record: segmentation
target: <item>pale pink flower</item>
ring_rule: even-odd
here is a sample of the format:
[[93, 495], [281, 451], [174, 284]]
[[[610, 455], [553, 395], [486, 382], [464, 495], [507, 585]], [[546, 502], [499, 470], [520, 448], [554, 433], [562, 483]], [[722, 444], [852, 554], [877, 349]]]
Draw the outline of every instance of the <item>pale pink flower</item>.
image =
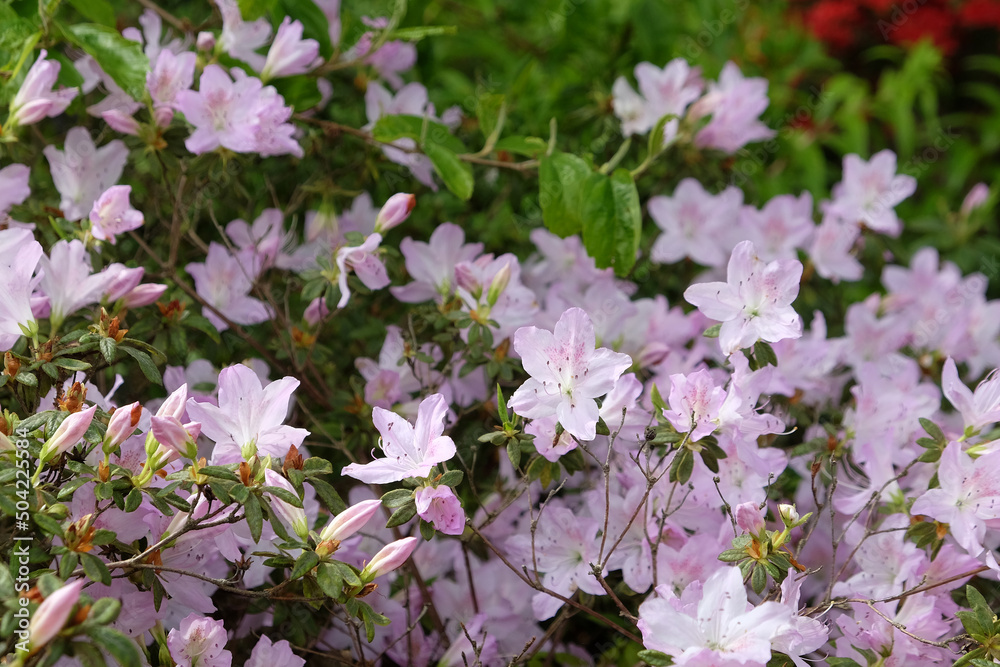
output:
[[396, 414], [379, 407], [373, 408], [372, 418], [375, 426], [381, 436], [380, 444], [385, 457], [366, 464], [353, 463], [343, 468], [342, 473], [368, 484], [382, 484], [414, 477], [426, 477], [434, 466], [452, 458], [456, 452], [455, 442], [448, 436], [444, 435], [444, 421], [448, 411], [448, 405], [442, 394], [434, 394], [423, 400], [419, 406], [415, 426]]
[[942, 387], [944, 395], [962, 415], [966, 429], [973, 432], [981, 430], [985, 426], [1000, 421], [1000, 374], [995, 370], [981, 383], [977, 387], [974, 393], [960, 380], [954, 360], [948, 356], [942, 370]]
[[176, 54], [167, 49], [163, 49], [159, 53], [154, 65], [146, 77], [146, 85], [154, 104], [158, 107], [175, 108], [178, 94], [191, 88], [196, 64], [196, 54], [188, 51]]
[[347, 508], [331, 520], [320, 532], [320, 541], [333, 540], [343, 541], [360, 530], [375, 514], [381, 508], [381, 500], [373, 499], [359, 502]]
[[10, 114], [8, 122], [13, 125], [27, 125], [36, 123], [46, 117], [55, 117], [62, 113], [79, 92], [75, 89], [61, 89], [57, 91], [51, 90], [57, 79], [61, 66], [57, 60], [46, 60], [47, 51], [42, 49], [10, 104]]
[[88, 408], [67, 416], [44, 444], [39, 454], [39, 459], [43, 464], [71, 449], [80, 441], [92, 422], [97, 406], [93, 405]]
[[460, 501], [449, 486], [441, 485], [420, 488], [415, 493], [415, 500], [417, 513], [420, 518], [433, 524], [434, 528], [446, 535], [460, 535], [464, 532], [465, 524], [465, 513]]
[[951, 441], [946, 447], [941, 457], [938, 470], [939, 488], [929, 489], [914, 502], [911, 510], [913, 514], [923, 514], [948, 525], [957, 542], [973, 556], [977, 557], [983, 550], [983, 542], [986, 532], [986, 521], [1000, 518], [1000, 451], [996, 451], [974, 459], [964, 452], [960, 444]]
[[31, 293], [37, 281], [33, 276], [43, 254], [42, 246], [35, 240], [30, 230], [13, 228], [0, 231], [0, 350], [8, 350], [15, 344], [22, 334], [21, 326], [30, 327], [34, 325], [35, 319], [31, 306]]
[[715, 195], [708, 193], [698, 181], [692, 178], [685, 178], [678, 185], [672, 196], [654, 196], [648, 202], [649, 214], [664, 233], [656, 241], [650, 253], [651, 260], [657, 263], [675, 263], [686, 257], [706, 266], [722, 266], [731, 247], [727, 240], [739, 218], [743, 197], [742, 191], [732, 186]]
[[989, 187], [986, 183], [980, 182], [975, 185], [967, 194], [961, 205], [960, 211], [962, 215], [968, 216], [974, 210], [981, 207], [988, 200], [990, 192]]
[[92, 224], [91, 233], [96, 239], [116, 244], [116, 236], [128, 231], [136, 229], [143, 225], [144, 217], [142, 213], [131, 206], [129, 199], [132, 187], [116, 185], [105, 191], [95, 202], [90, 214], [90, 220]]
[[705, 96], [693, 105], [689, 114], [695, 120], [711, 113], [712, 119], [697, 133], [694, 144], [701, 147], [718, 149], [727, 153], [734, 153], [747, 143], [773, 138], [777, 134], [758, 119], [768, 106], [768, 80], [759, 77], [745, 78], [735, 63], [727, 62], [719, 76], [718, 83], [711, 83]]
[[462, 228], [452, 223], [443, 223], [436, 228], [428, 242], [413, 241], [409, 236], [400, 243], [400, 250], [404, 257], [407, 272], [414, 281], [404, 286], [393, 287], [389, 290], [398, 300], [410, 303], [416, 303], [433, 299], [440, 301], [455, 291], [455, 266], [462, 262], [470, 261], [483, 252], [483, 243], [465, 243], [465, 234]]
[[95, 200], [121, 177], [128, 155], [128, 150], [122, 141], [114, 140], [100, 148], [96, 147], [87, 129], [75, 126], [67, 132], [64, 150], [60, 151], [52, 144], [42, 150], [49, 163], [54, 183], [61, 196], [60, 206], [66, 219], [73, 221], [87, 216]]
[[774, 342], [788, 338], [800, 338], [802, 330], [801, 319], [791, 305], [798, 294], [802, 265], [798, 260], [777, 260], [766, 264], [759, 259], [751, 242], [745, 241], [737, 245], [730, 258], [726, 283], [717, 282], [692, 285], [684, 293], [685, 299], [697, 307], [705, 316], [723, 323], [718, 337], [724, 353], [729, 355], [740, 349], [751, 346], [758, 340]]
[[689, 438], [694, 442], [714, 432], [717, 427], [721, 409], [727, 394], [722, 387], [716, 386], [710, 373], [703, 368], [686, 376], [682, 374], [670, 375], [671, 385], [668, 401], [670, 409], [663, 414], [680, 433], [690, 433]]
[[617, 380], [633, 363], [629, 356], [604, 348], [596, 348], [596, 337], [593, 324], [588, 314], [580, 308], [571, 308], [563, 313], [552, 332], [534, 327], [522, 327], [515, 332], [513, 345], [530, 377], [510, 398], [508, 406], [520, 415], [532, 419], [548, 417], [554, 414], [567, 432], [583, 440], [593, 440], [596, 436], [596, 425], [600, 416], [596, 399], [612, 390]]
[[271, 34], [271, 26], [264, 17], [250, 22], [244, 21], [241, 15], [237, 0], [215, 0], [223, 19], [223, 29], [217, 46], [233, 57], [248, 63], [254, 70], [259, 71], [263, 68], [265, 60], [264, 56], [257, 53], [258, 49], [266, 44]]
[[706, 665], [765, 665], [772, 657], [772, 639], [787, 631], [791, 621], [791, 610], [778, 602], [765, 602], [756, 607], [749, 604], [740, 569], [733, 567], [726, 567], [719, 570], [704, 583], [700, 599], [687, 601], [694, 596], [687, 592], [683, 598], [677, 599], [672, 592], [659, 587], [657, 596], [649, 599], [640, 606], [638, 626], [646, 648], [663, 652], [673, 657], [675, 665], [695, 667]]
[[367, 288], [374, 290], [381, 289], [387, 286], [390, 282], [385, 266], [379, 258], [377, 252], [382, 238], [381, 234], [373, 233], [367, 237], [360, 246], [346, 246], [337, 251], [335, 262], [339, 270], [338, 277], [338, 285], [342, 294], [336, 307], [341, 308], [346, 307], [351, 295], [348, 284], [348, 276], [351, 269]]
[[0, 170], [0, 221], [12, 206], [23, 203], [30, 194], [29, 179], [30, 170], [28, 166], [21, 164], [10, 164]]
[[[231, 255], [224, 245], [211, 242], [205, 263], [191, 263], [184, 268], [194, 279], [197, 293], [228, 319], [238, 324], [257, 324], [269, 320], [273, 315], [268, 306], [260, 300], [249, 296], [257, 273], [252, 253], [245, 251], [236, 256]], [[206, 307], [202, 309], [203, 315], [220, 331], [227, 329], [229, 325], [212, 310]]]
[[872, 230], [894, 237], [900, 234], [902, 226], [893, 208], [916, 191], [916, 179], [908, 175], [896, 175], [897, 161], [895, 153], [887, 149], [877, 153], [867, 162], [854, 154], [845, 156], [843, 163], [843, 180], [832, 188], [833, 200], [827, 205], [830, 212], [848, 223], [862, 223]]
[[322, 63], [323, 59], [319, 55], [319, 43], [312, 39], [303, 39], [303, 26], [301, 22], [285, 16], [269, 49], [265, 63], [261, 72], [261, 79], [265, 81], [271, 79], [307, 73]]
[[201, 616], [196, 613], [192, 613], [181, 621], [179, 627], [171, 630], [166, 638], [170, 654], [178, 667], [230, 667], [232, 663], [232, 654], [225, 648], [228, 638], [223, 621]]
[[249, 660], [245, 663], [245, 667], [303, 667], [306, 663], [305, 659], [295, 655], [289, 642], [285, 640], [274, 642], [266, 635], [262, 634], [251, 654]]
[[300, 446], [309, 431], [284, 424], [292, 394], [299, 384], [297, 379], [288, 376], [264, 386], [255, 372], [241, 363], [224, 369], [219, 373], [218, 390], [218, 406], [189, 399], [186, 405], [190, 417], [201, 422], [203, 434], [217, 444], [213, 457], [230, 456], [235, 460], [241, 460], [243, 448], [254, 445], [261, 457], [268, 455], [283, 459], [291, 446]]

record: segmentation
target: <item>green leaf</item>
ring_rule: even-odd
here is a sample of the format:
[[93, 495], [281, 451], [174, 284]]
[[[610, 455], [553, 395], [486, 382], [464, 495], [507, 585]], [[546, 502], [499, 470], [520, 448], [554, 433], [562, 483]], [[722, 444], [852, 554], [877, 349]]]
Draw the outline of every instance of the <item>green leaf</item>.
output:
[[69, 4], [81, 14], [85, 18], [96, 23], [111, 27], [115, 27], [116, 17], [115, 10], [107, 0], [69, 0]]
[[330, 597], [335, 599], [340, 597], [343, 593], [344, 581], [339, 568], [331, 563], [324, 563], [319, 566], [317, 573], [317, 582], [325, 594]]
[[129, 667], [141, 664], [142, 660], [136, 644], [121, 632], [104, 626], [97, 626], [87, 629], [87, 634], [104, 650], [112, 655], [117, 662], [124, 667]]
[[303, 576], [319, 563], [319, 557], [315, 551], [305, 551], [296, 561], [289, 578], [293, 580]]
[[480, 129], [485, 138], [490, 139], [494, 133], [500, 126], [500, 119], [505, 113], [505, 96], [501, 94], [490, 93], [486, 93], [479, 96], [476, 101], [476, 113]]
[[545, 140], [537, 137], [523, 136], [508, 136], [498, 141], [494, 147], [494, 152], [498, 152], [503, 151], [530, 158], [534, 158], [545, 152], [547, 148], [547, 144]]
[[844, 657], [828, 657], [824, 660], [829, 667], [861, 667], [861, 665], [852, 659]]
[[539, 169], [539, 200], [545, 226], [554, 233], [562, 237], [566, 237], [580, 232], [583, 227], [583, 203], [586, 193], [585, 184], [594, 172], [583, 159], [571, 154], [556, 152], [551, 155], [541, 158]]
[[322, 101], [322, 96], [315, 79], [304, 76], [293, 76], [275, 80], [269, 83], [275, 88], [285, 101], [285, 103], [293, 107], [294, 111], [301, 112], [314, 107]]
[[40, 512], [32, 514], [33, 521], [46, 533], [52, 535], [57, 535], [61, 537], [63, 534], [63, 530], [61, 524], [55, 519], [43, 513]]
[[437, 482], [437, 484], [453, 487], [457, 487], [462, 482], [465, 474], [459, 470], [452, 470], [443, 474]]
[[81, 360], [64, 357], [60, 357], [52, 362], [57, 367], [72, 371], [85, 371], [93, 366], [89, 363]]
[[748, 557], [748, 555], [744, 549], [727, 549], [721, 553], [718, 557], [719, 560], [725, 562], [738, 562]]
[[456, 153], [464, 153], [467, 149], [462, 142], [451, 134], [450, 130], [444, 125], [435, 121], [427, 120], [420, 116], [408, 115], [386, 115], [380, 117], [372, 129], [373, 138], [381, 142], [391, 142], [401, 138], [411, 138], [421, 144], [433, 143], [449, 149]]
[[242, 18], [246, 21], [253, 21], [262, 17], [270, 11], [274, 9], [277, 0], [238, 0], [238, 4]]
[[436, 172], [450, 191], [464, 201], [470, 200], [474, 187], [474, 178], [472, 169], [470, 165], [462, 161], [454, 151], [436, 143], [428, 142], [423, 147], [424, 152], [431, 161]]
[[85, 574], [93, 581], [102, 583], [106, 585], [111, 585], [111, 577], [110, 572], [102, 560], [97, 556], [87, 553], [82, 553], [80, 557]]
[[766, 586], [767, 580], [767, 573], [764, 567], [757, 565], [753, 570], [751, 577], [751, 585], [753, 589], [757, 594], [761, 594]]
[[391, 40], [401, 40], [405, 41], [416, 42], [428, 37], [433, 36], [452, 35], [457, 34], [458, 30], [457, 26], [415, 26], [417, 27], [402, 28], [392, 31], [388, 37]]
[[507, 454], [510, 461], [515, 470], [518, 470], [521, 457], [521, 450], [519, 442], [515, 439], [510, 439], [507, 444]]
[[412, 489], [397, 489], [388, 492], [381, 497], [381, 501], [384, 506], [390, 509], [395, 509], [403, 506], [412, 501], [414, 493]]
[[114, 364], [117, 358], [117, 344], [113, 338], [104, 337], [99, 340], [99, 348], [107, 363], [110, 365]]
[[190, 314], [182, 320], [183, 325], [197, 330], [208, 335], [210, 339], [217, 343], [222, 342], [219, 333], [215, 326], [206, 318], [199, 315]]
[[310, 476], [318, 474], [328, 474], [332, 473], [332, 464], [326, 459], [319, 457], [311, 457], [304, 460], [302, 471]]
[[326, 16], [312, 0], [279, 0], [279, 4], [284, 14], [300, 21], [303, 26], [303, 37], [313, 39], [319, 43], [320, 53], [325, 60], [333, 55], [333, 47], [329, 33], [329, 23]]
[[754, 345], [754, 356], [761, 368], [769, 365], [774, 366], [778, 366], [776, 355], [771, 345], [765, 341], [759, 340]]
[[928, 419], [920, 417], [919, 422], [924, 430], [938, 443], [943, 445], [947, 443], [947, 440], [942, 431], [935, 423]]
[[346, 509], [347, 506], [333, 487], [328, 483], [320, 479], [312, 478], [309, 480], [320, 498], [326, 506], [328, 510], [334, 514], [338, 514]]
[[199, 474], [235, 482], [240, 482], [240, 479], [233, 471], [226, 467], [222, 466], [206, 466], [199, 469]]
[[636, 657], [653, 667], [668, 667], [674, 664], [672, 657], [659, 651], [646, 649], [638, 652]]
[[121, 346], [117, 349], [123, 350], [137, 361], [141, 371], [149, 381], [162, 386], [162, 378], [159, 370], [148, 353], [126, 346]]
[[142, 499], [142, 494], [141, 490], [137, 488], [133, 488], [126, 496], [125, 505], [125, 512], [130, 513], [136, 511], [141, 503]]
[[21, 371], [15, 376], [16, 381], [28, 387], [38, 387], [38, 382], [37, 377], [32, 373]]
[[302, 508], [302, 501], [293, 493], [283, 488], [271, 486], [265, 486], [264, 491], [296, 508]]
[[332, 564], [338, 568], [343, 579], [347, 585], [353, 588], [362, 586], [362, 582], [358, 575], [358, 573], [349, 565], [340, 561], [334, 561]]
[[94, 644], [77, 641], [71, 643], [73, 655], [78, 660], [83, 667], [107, 667], [107, 663], [102, 653]]
[[412, 500], [406, 504], [399, 507], [389, 518], [385, 527], [390, 528], [405, 524], [413, 518], [417, 512], [415, 501]]
[[259, 542], [261, 536], [263, 523], [263, 515], [260, 503], [256, 495], [250, 494], [246, 500], [244, 507], [247, 522], [251, 532], [251, 536], [255, 543]]
[[582, 231], [584, 244], [588, 253], [595, 261], [598, 268], [614, 267], [616, 275], [625, 277], [635, 264], [641, 229], [641, 209], [638, 195], [633, 178], [627, 169], [617, 169], [610, 177], [597, 173], [591, 175], [586, 184], [587, 193], [584, 207]]
[[[126, 39], [114, 28], [94, 23], [83, 23], [65, 27], [63, 31], [71, 42], [93, 57], [107, 74], [121, 87], [123, 91], [137, 101], [142, 101], [145, 97], [146, 75], [150, 68], [150, 64], [140, 44]], [[91, 0], [81, 0], [89, 4]]]
[[97, 600], [92, 606], [90, 612], [87, 617], [87, 623], [93, 623], [99, 625], [106, 625], [112, 622], [118, 617], [121, 607], [120, 601], [116, 599], [107, 597]]
[[434, 537], [435, 531], [433, 524], [423, 520], [421, 520], [419, 524], [419, 528], [421, 535], [426, 541], [430, 541]]
[[711, 326], [704, 331], [702, 335], [707, 338], [718, 338], [720, 333], [722, 324], [718, 323]]
[[59, 567], [59, 576], [64, 579], [68, 579], [75, 570], [79, 562], [79, 557], [77, 553], [71, 551], [62, 555]]

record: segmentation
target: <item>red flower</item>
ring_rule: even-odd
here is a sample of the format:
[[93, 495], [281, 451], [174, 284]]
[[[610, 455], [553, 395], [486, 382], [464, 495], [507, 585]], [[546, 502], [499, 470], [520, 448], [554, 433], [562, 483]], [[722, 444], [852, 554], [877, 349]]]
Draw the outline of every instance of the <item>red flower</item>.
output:
[[885, 26], [883, 33], [889, 41], [898, 44], [911, 44], [917, 42], [926, 37], [930, 38], [939, 49], [947, 56], [952, 54], [958, 46], [958, 41], [954, 33], [955, 23], [955, 16], [946, 9], [928, 6], [924, 6], [912, 13], [903, 15], [887, 21], [889, 25]]
[[824, 0], [805, 11], [805, 23], [813, 34], [819, 39], [827, 43], [835, 49], [842, 49], [848, 47], [854, 42], [856, 35], [855, 28], [862, 17], [857, 4], [852, 0]]
[[974, 28], [981, 27], [991, 27], [1000, 29], [1000, 0], [971, 0], [963, 5], [959, 12], [959, 21], [965, 26]]

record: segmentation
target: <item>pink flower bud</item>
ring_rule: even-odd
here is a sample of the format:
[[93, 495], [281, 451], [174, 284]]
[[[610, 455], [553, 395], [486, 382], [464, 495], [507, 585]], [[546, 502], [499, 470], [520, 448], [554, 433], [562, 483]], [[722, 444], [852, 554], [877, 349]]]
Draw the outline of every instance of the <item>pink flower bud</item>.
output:
[[133, 268], [128, 268], [118, 262], [107, 267], [101, 275], [109, 277], [109, 281], [105, 287], [103, 297], [107, 302], [112, 303], [125, 296], [139, 285], [144, 275], [143, 267]]
[[[271, 499], [271, 505], [282, 521], [296, 533], [300, 538], [305, 539], [309, 532], [307, 515], [302, 507], [297, 507], [272, 494]], [[266, 485], [281, 488], [297, 496], [298, 495], [294, 488], [283, 476], [269, 468], [264, 471]]]
[[302, 39], [304, 27], [300, 21], [294, 21], [286, 16], [277, 31], [275, 38], [270, 47], [261, 75], [261, 80], [266, 81], [272, 78], [282, 77], [306, 73], [323, 62], [319, 56], [319, 44], [316, 40], [308, 39]]
[[149, 283], [140, 285], [136, 287], [123, 297], [122, 305], [126, 308], [135, 308], [149, 305], [156, 302], [163, 294], [168, 287], [164, 284]]
[[213, 33], [207, 31], [203, 31], [198, 33], [196, 41], [196, 47], [199, 51], [206, 52], [214, 50], [216, 43], [216, 39]]
[[193, 459], [197, 457], [197, 449], [194, 440], [200, 432], [200, 423], [194, 422], [190, 424], [197, 432], [193, 437], [184, 425], [183, 426], [177, 418], [153, 416], [151, 420], [151, 432], [158, 443], [182, 456]]
[[39, 458], [44, 463], [67, 451], [77, 444], [90, 426], [96, 410], [96, 406], [91, 406], [90, 408], [71, 414], [63, 420], [59, 427], [42, 447]]
[[487, 295], [487, 302], [491, 307], [496, 305], [497, 301], [509, 284], [511, 277], [512, 271], [510, 262], [508, 262], [495, 274], [490, 284]]
[[10, 115], [9, 122], [13, 125], [26, 125], [35, 123], [46, 117], [54, 117], [62, 113], [77, 94], [77, 89], [64, 89], [53, 92], [52, 87], [56, 82], [61, 66], [58, 61], [46, 60], [47, 52], [43, 49], [35, 61], [10, 105]]
[[320, 533], [320, 541], [331, 540], [337, 540], [342, 541], [359, 531], [371, 518], [378, 510], [381, 505], [381, 500], [366, 500], [358, 503], [346, 509], [335, 517]]
[[734, 511], [736, 522], [741, 530], [754, 536], [758, 535], [766, 526], [761, 512], [756, 503], [750, 502], [745, 502], [735, 507]]
[[313, 300], [306, 309], [303, 316], [306, 322], [311, 326], [315, 326], [331, 312], [326, 304], [326, 298], [321, 296]]
[[434, 487], [423, 487], [415, 492], [415, 501], [417, 512], [420, 518], [433, 524], [436, 529], [447, 535], [461, 535], [465, 527], [465, 513], [460, 501], [455, 495], [452, 489], [445, 485]]
[[985, 203], [989, 196], [989, 187], [984, 183], [980, 182], [973, 187], [966, 196], [961, 206], [961, 214], [965, 216], [969, 215], [972, 211], [981, 206]]
[[156, 413], [156, 417], [174, 417], [179, 422], [184, 413], [188, 394], [187, 384], [185, 383], [172, 393], [164, 402]]
[[390, 197], [380, 211], [376, 220], [374, 231], [379, 233], [383, 233], [397, 226], [406, 220], [416, 203], [416, 197], [412, 194], [399, 193]]
[[87, 580], [80, 578], [71, 583], [65, 584], [45, 599], [32, 616], [29, 627], [29, 643], [32, 648], [40, 647], [46, 644], [58, 634], [66, 623], [73, 608], [79, 599], [81, 591]]
[[104, 451], [111, 452], [117, 449], [126, 439], [132, 435], [141, 417], [142, 409], [138, 401], [128, 405], [117, 408], [110, 419], [103, 443]]
[[164, 106], [159, 106], [154, 109], [153, 117], [156, 125], [161, 128], [168, 128], [174, 115], [174, 111], [172, 108]]
[[135, 136], [139, 136], [140, 127], [138, 121], [121, 109], [112, 109], [102, 113], [101, 116], [111, 128], [120, 133]]
[[393, 542], [382, 548], [365, 567], [362, 573], [362, 579], [366, 582], [397, 569], [406, 561], [417, 546], [418, 541], [417, 537], [408, 537]]

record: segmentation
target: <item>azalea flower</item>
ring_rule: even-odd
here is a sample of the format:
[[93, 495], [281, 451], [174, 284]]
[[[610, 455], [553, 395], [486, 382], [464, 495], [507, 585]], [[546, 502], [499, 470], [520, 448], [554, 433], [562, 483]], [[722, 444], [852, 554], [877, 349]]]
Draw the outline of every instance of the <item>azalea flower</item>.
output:
[[972, 433], [979, 431], [985, 426], [1000, 421], [1000, 376], [995, 369], [977, 388], [973, 394], [959, 378], [955, 362], [952, 358], [948, 357], [942, 369], [942, 387], [944, 395], [962, 415], [966, 431]]
[[847, 223], [862, 223], [872, 230], [894, 237], [900, 234], [902, 226], [893, 208], [916, 191], [916, 179], [908, 175], [896, 175], [897, 161], [895, 153], [887, 149], [877, 153], [867, 162], [854, 154], [845, 156], [843, 162], [843, 180], [832, 188], [833, 200], [827, 206], [829, 211]]
[[192, 613], [181, 621], [179, 627], [171, 630], [167, 637], [167, 644], [172, 658], [178, 667], [230, 667], [232, 663], [232, 654], [224, 648], [228, 640], [224, 622]]
[[423, 487], [417, 490], [414, 495], [417, 513], [420, 518], [433, 524], [434, 528], [446, 535], [460, 535], [464, 532], [465, 524], [465, 513], [460, 501], [450, 487], [445, 485]]
[[800, 338], [802, 330], [802, 320], [791, 306], [798, 293], [803, 266], [796, 260], [777, 260], [766, 264], [759, 259], [751, 242], [745, 241], [736, 246], [729, 261], [726, 283], [717, 282], [692, 285], [684, 293], [685, 299], [697, 307], [706, 316], [723, 323], [718, 338], [725, 354], [730, 355], [739, 349], [751, 346], [758, 340], [775, 342], [788, 338]]
[[787, 631], [791, 622], [791, 610], [778, 602], [765, 602], [756, 607], [749, 605], [742, 575], [737, 567], [727, 567], [719, 570], [705, 582], [697, 602], [688, 591], [678, 600], [671, 591], [658, 586], [657, 595], [640, 605], [638, 626], [646, 648], [663, 652], [671, 656], [676, 666], [729, 665], [764, 666], [772, 657], [772, 639]]
[[35, 240], [31, 231], [24, 229], [0, 229], [0, 350], [10, 350], [22, 334], [21, 326], [31, 329], [34, 325], [35, 319], [31, 306], [31, 293], [37, 281], [33, 276], [43, 254], [42, 246]]
[[96, 199], [121, 177], [128, 155], [128, 150], [122, 141], [114, 140], [100, 148], [96, 147], [87, 129], [75, 126], [67, 132], [64, 150], [60, 151], [52, 144], [42, 150], [49, 163], [54, 183], [62, 198], [60, 204], [64, 217], [68, 220], [79, 220], [88, 215]]
[[266, 634], [262, 634], [250, 655], [249, 660], [245, 663], [245, 667], [304, 667], [305, 659], [295, 655], [288, 640], [273, 642]]
[[406, 285], [390, 288], [391, 293], [402, 302], [415, 303], [434, 299], [440, 301], [455, 290], [455, 268], [459, 263], [473, 260], [483, 252], [483, 243], [465, 243], [465, 234], [462, 228], [452, 223], [443, 223], [436, 228], [428, 242], [415, 241], [408, 237], [401, 242], [400, 250], [404, 257], [407, 272], [414, 281]]
[[188, 415], [201, 423], [203, 434], [216, 443], [213, 460], [227, 462], [251, 457], [244, 454], [244, 448], [251, 448], [262, 457], [268, 455], [283, 459], [292, 445], [299, 448], [309, 431], [284, 424], [291, 395], [300, 383], [296, 378], [286, 377], [262, 387], [260, 379], [253, 370], [241, 363], [224, 369], [219, 373], [218, 390], [218, 406], [190, 399], [186, 403]]
[[566, 431], [584, 441], [596, 438], [596, 426], [600, 415], [596, 399], [612, 390], [619, 376], [633, 364], [630, 356], [602, 348], [595, 349], [596, 338], [593, 324], [588, 314], [580, 308], [571, 308], [563, 313], [552, 332], [534, 327], [522, 327], [515, 332], [513, 345], [530, 377], [510, 398], [508, 406], [522, 416], [533, 419], [555, 415]]
[[312, 39], [303, 39], [303, 24], [297, 20], [293, 21], [290, 17], [286, 16], [279, 27], [276, 36], [269, 49], [265, 63], [261, 72], [261, 79], [265, 81], [271, 79], [307, 73], [322, 63], [323, 59], [319, 57], [319, 43]]
[[671, 386], [668, 401], [670, 409], [663, 414], [680, 433], [690, 433], [690, 441], [696, 441], [714, 432], [717, 427], [721, 409], [727, 395], [724, 389], [715, 385], [711, 375], [707, 370], [702, 369], [688, 375], [676, 374], [670, 376]]
[[366, 464], [351, 463], [343, 468], [342, 473], [368, 484], [382, 484], [415, 477], [427, 477], [435, 465], [451, 459], [456, 453], [455, 443], [449, 436], [443, 435], [445, 418], [448, 411], [448, 404], [441, 394], [434, 394], [423, 400], [419, 406], [415, 426], [396, 414], [379, 407], [373, 408], [372, 418], [375, 426], [381, 436], [380, 445], [385, 457]]
[[675, 263], [686, 257], [706, 266], [722, 266], [731, 245], [726, 240], [739, 219], [743, 196], [742, 190], [731, 186], [716, 195], [708, 193], [696, 179], [686, 178], [680, 182], [672, 196], [654, 196], [648, 202], [649, 214], [664, 233], [656, 241], [651, 251], [651, 260], [658, 263]]
[[[261, 301], [249, 296], [259, 268], [252, 251], [244, 251], [235, 256], [231, 255], [224, 245], [211, 242], [205, 263], [189, 263], [185, 268], [195, 281], [196, 293], [230, 320], [238, 324], [255, 324], [267, 321], [273, 317], [269, 307]], [[206, 307], [202, 309], [203, 315], [220, 331], [227, 329], [229, 325], [212, 310]]]
[[983, 549], [987, 521], [1000, 518], [1000, 451], [995, 451], [975, 459], [963, 452], [960, 443], [950, 442], [945, 448], [941, 456], [938, 471], [939, 488], [929, 489], [914, 501], [911, 511], [913, 515], [922, 514], [947, 524], [956, 541], [974, 557], [979, 556]]
[[62, 66], [58, 61], [46, 59], [47, 51], [42, 49], [10, 104], [10, 115], [7, 122], [12, 125], [27, 125], [36, 123], [46, 117], [54, 117], [62, 114], [79, 92], [74, 88], [52, 91]]
[[712, 118], [697, 134], [694, 142], [696, 146], [716, 149], [733, 154], [747, 143], [773, 138], [776, 133], [761, 122], [758, 117], [767, 109], [769, 101], [767, 96], [768, 80], [760, 77], [745, 78], [735, 63], [727, 62], [720, 74], [718, 82], [710, 84], [707, 94], [693, 105], [689, 115], [695, 120], [711, 113]]
[[132, 186], [112, 186], [99, 197], [90, 213], [91, 233], [96, 239], [116, 244], [116, 236], [138, 228], [144, 223], [144, 215], [132, 207], [129, 201]]

